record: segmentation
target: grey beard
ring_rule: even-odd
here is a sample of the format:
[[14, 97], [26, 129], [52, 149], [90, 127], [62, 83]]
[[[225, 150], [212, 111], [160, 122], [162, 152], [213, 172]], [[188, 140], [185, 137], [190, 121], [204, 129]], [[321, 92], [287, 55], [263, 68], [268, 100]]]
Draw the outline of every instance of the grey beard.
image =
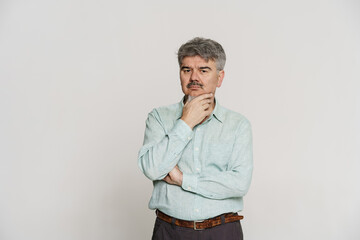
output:
[[190, 102], [191, 101], [195, 98], [197, 97], [189, 95], [187, 97], [187, 101], [185, 102]]

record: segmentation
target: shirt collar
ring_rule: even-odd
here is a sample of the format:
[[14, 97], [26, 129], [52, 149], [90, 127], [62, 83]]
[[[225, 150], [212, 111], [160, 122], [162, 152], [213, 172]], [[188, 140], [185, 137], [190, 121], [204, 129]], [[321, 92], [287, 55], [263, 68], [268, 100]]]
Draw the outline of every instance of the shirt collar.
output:
[[[222, 123], [223, 121], [222, 107], [219, 103], [216, 97], [215, 98], [215, 107], [212, 113], [211, 114], [209, 120], [213, 116], [220, 122]], [[178, 108], [176, 113], [177, 119], [180, 119], [182, 115], [182, 110], [184, 105], [184, 101], [185, 95], [181, 100], [178, 105]]]

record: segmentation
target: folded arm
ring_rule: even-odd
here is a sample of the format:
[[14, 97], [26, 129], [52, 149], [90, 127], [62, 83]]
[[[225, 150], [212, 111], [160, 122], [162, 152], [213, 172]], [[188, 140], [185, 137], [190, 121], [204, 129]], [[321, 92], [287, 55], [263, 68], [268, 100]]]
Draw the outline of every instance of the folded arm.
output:
[[252, 136], [250, 123], [246, 121], [238, 128], [236, 138], [234, 145], [232, 154], [229, 160], [228, 170], [220, 172], [204, 172], [201, 174], [195, 174], [183, 173], [182, 185], [181, 186], [184, 190], [198, 194], [211, 199], [223, 199], [235, 197], [243, 197], [247, 192], [249, 188], [251, 180], [253, 167], [252, 154]]
[[143, 173], [151, 180], [159, 180], [164, 179], [167, 175], [177, 164], [185, 147], [193, 137], [193, 131], [184, 121], [180, 119], [176, 121], [172, 129], [167, 132], [163, 125], [160, 117], [156, 110], [153, 110], [149, 115], [146, 121], [146, 127], [143, 146], [140, 150], [138, 156], [138, 164]]

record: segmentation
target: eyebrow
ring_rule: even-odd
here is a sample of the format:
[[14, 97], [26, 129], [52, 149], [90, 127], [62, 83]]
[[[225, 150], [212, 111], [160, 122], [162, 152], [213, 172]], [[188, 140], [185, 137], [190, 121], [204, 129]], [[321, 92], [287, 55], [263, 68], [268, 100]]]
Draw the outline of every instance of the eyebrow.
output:
[[205, 66], [206, 67], [200, 67], [199, 69], [203, 70], [204, 69], [213, 70], [209, 67]]
[[182, 68], [181, 66], [181, 70], [185, 69], [189, 69], [191, 68], [187, 66], [183, 66]]
[[[205, 67], [201, 67], [198, 69], [203, 70], [205, 69], [212, 70], [210, 67], [206, 66]], [[183, 66], [182, 68], [181, 66], [181, 70], [186, 69], [191, 69], [191, 68], [187, 66]]]

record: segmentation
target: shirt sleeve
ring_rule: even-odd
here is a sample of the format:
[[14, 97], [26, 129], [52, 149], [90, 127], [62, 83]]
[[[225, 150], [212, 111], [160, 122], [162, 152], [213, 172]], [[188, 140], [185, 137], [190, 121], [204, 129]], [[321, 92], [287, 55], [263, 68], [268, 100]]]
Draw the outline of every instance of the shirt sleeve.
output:
[[175, 167], [179, 160], [184, 149], [192, 138], [194, 133], [190, 127], [181, 119], [176, 120], [174, 125], [171, 130], [167, 132], [158, 112], [154, 109], [148, 116], [146, 122], [146, 126], [143, 145], [138, 154], [138, 164], [142, 172], [151, 180], [161, 180]]
[[229, 160], [229, 168], [225, 171], [214, 173], [209, 173], [205, 172], [201, 174], [195, 174], [183, 173], [183, 179], [182, 186], [183, 190], [195, 193], [211, 199], [224, 199], [236, 197], [243, 197], [248, 191], [251, 181], [253, 168], [252, 149], [252, 133], [250, 124], [247, 120], [241, 124], [237, 131], [236, 138], [234, 145], [233, 151]]

